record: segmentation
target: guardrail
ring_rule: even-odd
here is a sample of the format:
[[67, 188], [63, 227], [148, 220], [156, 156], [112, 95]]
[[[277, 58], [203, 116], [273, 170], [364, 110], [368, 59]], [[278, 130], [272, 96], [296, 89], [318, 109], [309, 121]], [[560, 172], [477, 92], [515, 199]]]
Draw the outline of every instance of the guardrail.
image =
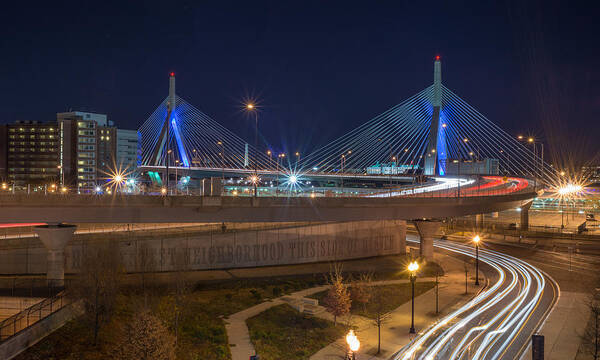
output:
[[66, 296], [64, 290], [56, 295], [46, 299], [0, 322], [0, 342], [5, 341], [16, 334], [61, 309], [65, 306], [71, 303], [70, 299]]

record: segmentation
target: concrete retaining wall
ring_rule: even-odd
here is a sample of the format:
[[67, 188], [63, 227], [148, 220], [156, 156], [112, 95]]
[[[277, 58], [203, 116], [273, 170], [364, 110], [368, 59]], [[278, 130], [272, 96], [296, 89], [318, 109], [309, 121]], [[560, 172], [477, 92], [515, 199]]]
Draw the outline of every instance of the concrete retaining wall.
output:
[[[399, 241], [399, 227], [403, 222], [388, 220], [383, 221], [364, 221], [340, 223], [333, 223], [277, 229], [206, 234], [173, 237], [120, 239], [118, 244], [123, 263], [127, 272], [152, 271], [170, 271], [184, 268], [191, 270], [218, 269], [304, 263], [350, 259], [395, 254], [400, 252]], [[0, 249], [0, 274], [37, 274], [46, 272], [46, 250], [38, 239], [22, 239], [22, 246]], [[91, 245], [91, 240], [70, 242], [65, 249], [65, 272], [70, 273], [77, 272], [85, 255]]]

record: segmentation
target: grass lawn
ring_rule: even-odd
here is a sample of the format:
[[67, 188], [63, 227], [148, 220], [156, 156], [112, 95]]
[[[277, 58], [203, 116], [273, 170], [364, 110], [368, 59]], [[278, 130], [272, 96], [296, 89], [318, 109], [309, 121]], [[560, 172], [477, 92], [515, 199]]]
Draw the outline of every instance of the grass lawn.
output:
[[285, 304], [273, 307], [258, 315], [247, 320], [251, 340], [261, 360], [294, 360], [307, 359], [318, 351], [346, 334], [347, 328], [340, 324], [336, 327], [329, 321], [312, 317], [306, 317], [298, 312], [288, 305]]
[[[231, 358], [223, 318], [269, 299], [283, 294], [318, 285], [324, 282], [324, 277], [320, 275], [311, 276], [241, 280], [219, 283], [199, 285], [186, 296], [178, 327], [179, 331], [177, 358], [187, 360], [219, 360]], [[98, 347], [92, 347], [92, 332], [81, 319], [73, 320], [16, 358], [18, 360], [59, 359], [75, 359], [90, 360], [110, 358], [107, 350], [116, 339], [112, 338], [115, 328], [128, 321], [136, 309], [146, 303], [155, 315], [162, 319], [174, 334], [174, 298], [171, 288], [149, 288], [147, 300], [138, 292], [130, 291], [120, 295], [113, 321], [101, 330]]]
[[[411, 283], [404, 283], [402, 284], [385, 285], [377, 286], [373, 286], [374, 290], [382, 291], [382, 302], [381, 307], [384, 313], [390, 312], [405, 303], [411, 300]], [[359, 303], [353, 302], [350, 310], [352, 314], [363, 316], [370, 318], [375, 318], [375, 310], [378, 305], [371, 301], [364, 306]], [[435, 282], [419, 282], [417, 281], [415, 285], [415, 296], [418, 296], [426, 292], [435, 286]], [[327, 291], [323, 291], [309, 296], [312, 298], [318, 299], [320, 303], [327, 293]]]
[[[186, 296], [178, 327], [178, 336], [177, 359], [182, 360], [225, 360], [231, 357], [223, 319], [232, 314], [272, 298], [303, 289], [320, 285], [325, 283], [325, 274], [316, 273], [305, 275], [242, 279], [196, 284]], [[135, 311], [146, 304], [154, 314], [163, 320], [171, 332], [175, 332], [173, 311], [174, 305], [173, 289], [169, 287], [156, 287], [149, 289], [147, 298], [141, 295], [139, 289], [127, 289], [120, 295], [113, 321], [100, 330], [98, 347], [91, 346], [93, 333], [81, 319], [74, 320], [41, 341], [16, 358], [18, 360], [63, 359], [90, 360], [111, 358], [107, 351], [115, 340], [116, 329], [128, 321]], [[405, 277], [404, 272], [396, 270], [403, 266], [406, 259], [390, 257], [388, 260], [377, 259], [378, 264], [385, 260], [388, 265], [373, 275], [378, 279], [396, 279]], [[357, 264], [374, 262], [374, 260], [348, 262]], [[325, 344], [334, 341], [328, 339]], [[354, 266], [348, 265], [349, 270]], [[132, 273], [129, 277], [137, 276]], [[149, 278], [153, 275], [147, 274]]]

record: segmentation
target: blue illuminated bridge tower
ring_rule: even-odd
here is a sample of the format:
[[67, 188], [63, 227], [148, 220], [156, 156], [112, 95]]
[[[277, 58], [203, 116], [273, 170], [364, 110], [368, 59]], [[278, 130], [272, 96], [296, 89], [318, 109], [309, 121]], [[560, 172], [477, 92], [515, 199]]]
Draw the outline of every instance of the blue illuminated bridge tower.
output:
[[160, 130], [160, 134], [157, 140], [157, 145], [154, 149], [151, 160], [156, 164], [164, 163], [167, 169], [171, 161], [169, 158], [171, 155], [170, 147], [171, 135], [176, 140], [178, 159], [181, 159], [183, 166], [188, 167], [191, 165], [185, 150], [184, 138], [182, 135], [177, 123], [176, 113], [177, 101], [175, 91], [175, 74], [170, 72], [169, 83], [169, 94], [166, 103], [166, 108], [167, 112]]
[[445, 175], [445, 168], [447, 155], [445, 133], [443, 129], [446, 125], [440, 122], [442, 110], [442, 95], [441, 72], [441, 64], [440, 57], [436, 56], [434, 64], [434, 73], [433, 96], [432, 103], [433, 109], [427, 145], [427, 152], [424, 163], [424, 175]]

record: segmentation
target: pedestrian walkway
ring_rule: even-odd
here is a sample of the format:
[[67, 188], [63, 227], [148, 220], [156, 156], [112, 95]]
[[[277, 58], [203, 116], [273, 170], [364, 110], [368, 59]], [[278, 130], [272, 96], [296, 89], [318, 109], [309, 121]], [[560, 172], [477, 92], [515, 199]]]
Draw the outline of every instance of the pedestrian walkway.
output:
[[[446, 274], [442, 280], [439, 291], [439, 314], [435, 315], [435, 288], [415, 298], [415, 327], [418, 332], [466, 302], [485, 285], [485, 281], [479, 281], [482, 285], [477, 288], [473, 285], [473, 280], [469, 278], [469, 292], [465, 295], [464, 267], [462, 262], [444, 254], [435, 254], [435, 260], [443, 267]], [[407, 302], [391, 312], [389, 317], [381, 327], [381, 352], [377, 355], [377, 344], [378, 332], [373, 320], [363, 318], [350, 320], [356, 328], [355, 332], [361, 343], [360, 350], [356, 356], [357, 360], [370, 360], [387, 359], [411, 341], [412, 337], [409, 332], [411, 317], [411, 303]], [[340, 359], [347, 350], [346, 339], [342, 338], [314, 354], [310, 360], [327, 360]], [[421, 279], [426, 282], [429, 279]], [[347, 321], [343, 317], [341, 321]]]
[[[425, 327], [434, 321], [438, 316], [447, 313], [473, 296], [477, 289], [472, 285], [473, 279], [469, 280], [469, 293], [465, 294], [464, 268], [462, 262], [444, 254], [436, 254], [436, 261], [443, 267], [446, 274], [441, 280], [439, 291], [439, 303], [440, 315], [435, 315], [435, 293], [434, 288], [415, 299], [415, 326], [420, 329]], [[373, 356], [377, 348], [377, 330], [371, 319], [353, 315], [338, 318], [339, 322], [350, 325], [357, 328], [357, 333], [362, 345], [357, 359], [384, 359], [409, 342], [408, 331], [410, 324], [410, 302], [394, 310], [390, 318], [382, 327], [382, 352], [379, 357]], [[232, 360], [246, 360], [255, 353], [246, 323], [247, 319], [257, 315], [271, 307], [294, 301], [328, 289], [328, 286], [319, 286], [303, 290], [262, 303], [231, 315], [225, 321], [225, 325], [232, 355]], [[314, 354], [310, 359], [339, 359], [344, 353], [346, 346], [342, 338]], [[373, 282], [372, 285], [386, 285], [408, 283], [404, 280], [388, 280]], [[314, 316], [333, 321], [333, 316], [325, 311], [318, 311]], [[421, 278], [417, 281], [435, 281], [435, 278]]]
[[[584, 332], [590, 316], [590, 309], [587, 303], [589, 300], [589, 295], [584, 293], [568, 292], [561, 292], [559, 299], [553, 310], [538, 332], [540, 334], [544, 336], [544, 345], [545, 359], [550, 360], [575, 359], [581, 343], [581, 336]], [[521, 360], [530, 360], [532, 356], [530, 343], [522, 355]]]
[[[255, 355], [255, 350], [251, 342], [249, 332], [246, 323], [246, 319], [250, 318], [259, 314], [274, 306], [280, 305], [285, 303], [282, 296], [270, 301], [264, 302], [231, 315], [225, 320], [225, 325], [231, 352], [232, 360], [248, 360], [251, 355]], [[305, 297], [321, 291], [327, 290], [329, 286], [319, 286], [292, 293], [291, 297]]]

